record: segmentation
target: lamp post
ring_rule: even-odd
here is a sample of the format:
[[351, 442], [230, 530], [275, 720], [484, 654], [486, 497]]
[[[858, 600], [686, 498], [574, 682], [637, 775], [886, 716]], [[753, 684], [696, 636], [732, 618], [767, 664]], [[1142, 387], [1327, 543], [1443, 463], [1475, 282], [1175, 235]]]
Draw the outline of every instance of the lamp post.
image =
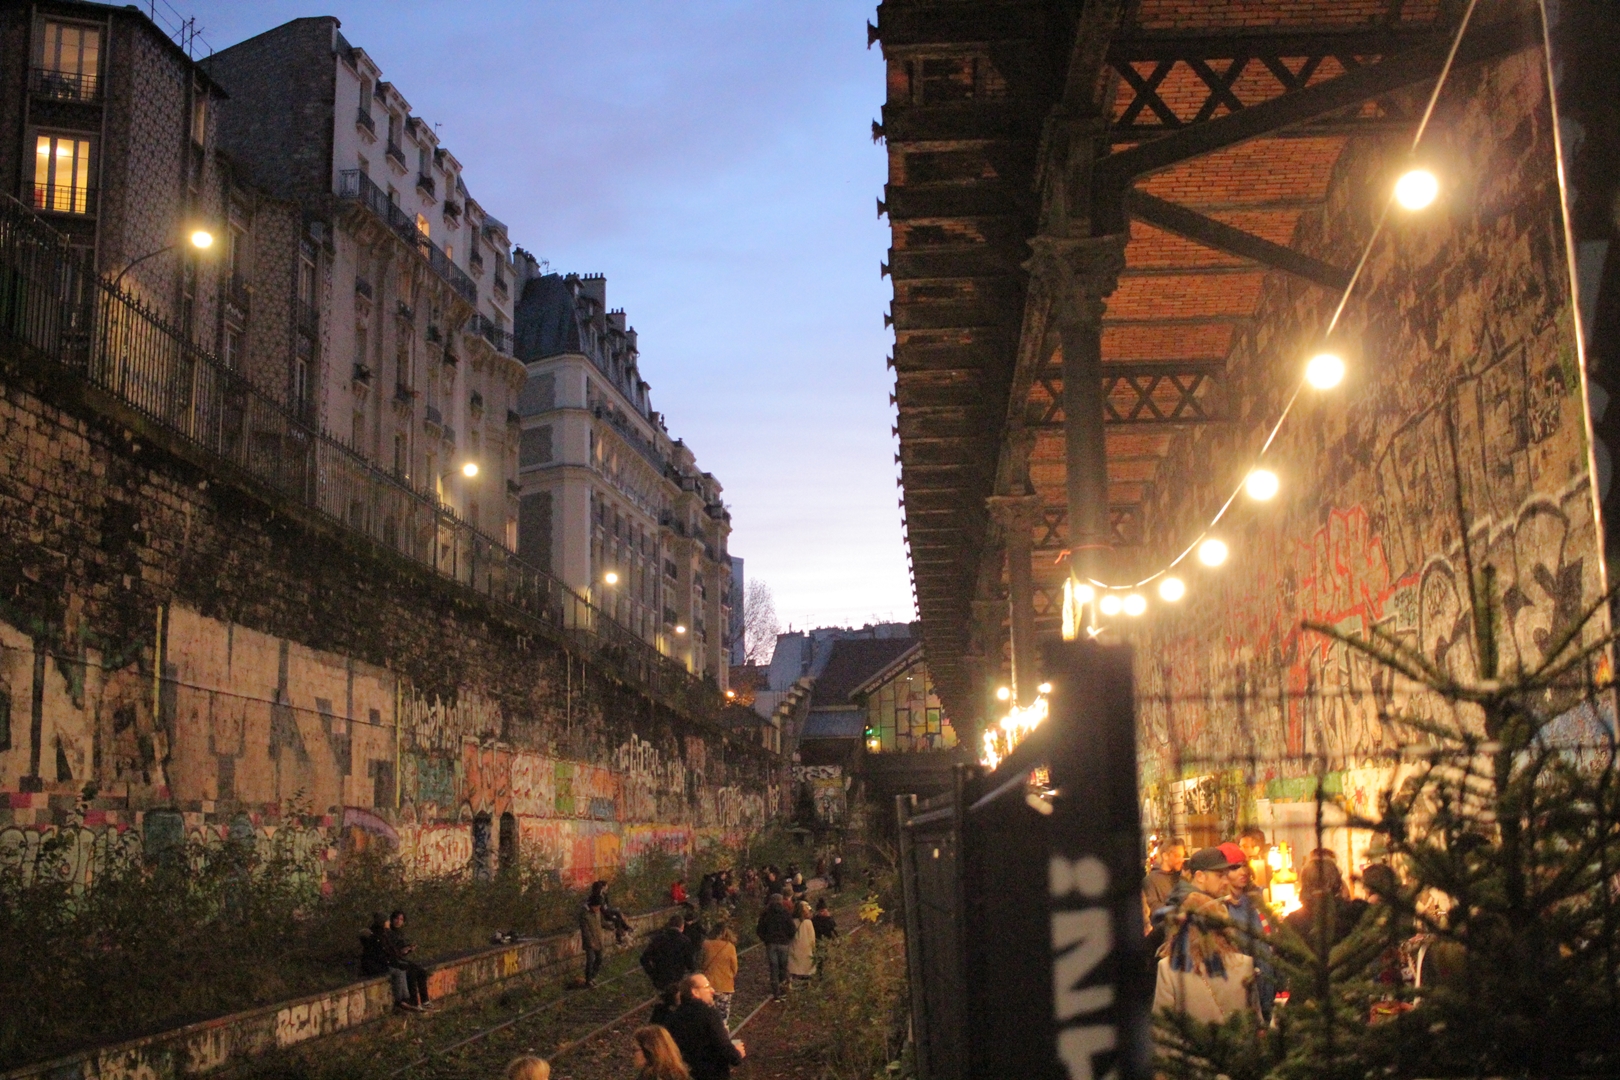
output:
[[112, 281], [112, 288], [116, 290], [126, 274], [136, 266], [148, 260], [189, 243], [194, 249], [205, 250], [212, 246], [214, 237], [209, 231], [200, 228], [192, 231], [185, 241], [178, 241], [145, 254], [125, 265]]

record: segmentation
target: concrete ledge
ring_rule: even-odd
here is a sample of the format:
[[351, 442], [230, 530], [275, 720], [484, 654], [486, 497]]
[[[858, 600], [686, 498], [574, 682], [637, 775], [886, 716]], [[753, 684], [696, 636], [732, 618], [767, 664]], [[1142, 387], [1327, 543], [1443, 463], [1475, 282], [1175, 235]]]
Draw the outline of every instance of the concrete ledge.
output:
[[[201, 1075], [247, 1058], [353, 1028], [395, 1014], [389, 979], [381, 976], [281, 1003], [214, 1018], [179, 1028], [22, 1067], [0, 1075], [0, 1080], [173, 1080]], [[581, 953], [578, 931], [568, 931], [539, 939], [485, 949], [429, 967], [429, 995], [436, 1000], [451, 998], [522, 975], [544, 975], [570, 968]], [[676, 909], [669, 908], [629, 917], [637, 940], [663, 924]]]

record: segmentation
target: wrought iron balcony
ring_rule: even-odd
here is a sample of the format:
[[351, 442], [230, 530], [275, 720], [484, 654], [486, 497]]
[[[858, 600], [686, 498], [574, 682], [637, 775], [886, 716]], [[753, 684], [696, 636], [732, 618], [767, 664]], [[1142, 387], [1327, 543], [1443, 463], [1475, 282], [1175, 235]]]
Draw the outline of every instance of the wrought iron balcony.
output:
[[29, 184], [27, 198], [33, 209], [44, 212], [94, 216], [97, 210], [98, 193], [95, 188], [74, 186], [65, 184], [45, 185]]
[[29, 90], [33, 95], [61, 101], [94, 102], [101, 98], [101, 82], [97, 73], [80, 73], [34, 68], [29, 71]]
[[365, 279], [357, 276], [355, 280], [355, 291], [357, 295], [362, 296], [369, 301], [373, 298], [373, 292], [371, 284]]
[[318, 309], [313, 305], [298, 299], [295, 303], [295, 315], [298, 328], [312, 336], [318, 331], [319, 320]]
[[416, 180], [416, 187], [432, 198], [436, 197], [436, 183], [434, 179], [431, 175], [424, 173], [419, 173]]
[[470, 303], [477, 304], [477, 287], [470, 277], [450, 260], [441, 249], [417, 228], [415, 220], [389, 198], [386, 192], [368, 176], [356, 169], [340, 171], [338, 196], [342, 199], [351, 200], [363, 206], [392, 230], [398, 237], [416, 250], [451, 288]]
[[493, 280], [493, 288], [498, 295], [506, 298], [509, 294], [509, 290], [507, 280], [498, 273]]
[[513, 355], [514, 347], [513, 335], [508, 331], [500, 329], [492, 320], [480, 313], [475, 313], [469, 320], [465, 328], [467, 332], [481, 337], [500, 353], [509, 356]]
[[363, 129], [370, 134], [375, 135], [375, 123], [368, 109], [360, 108], [357, 112], [356, 122], [358, 127]]
[[407, 384], [403, 383], [396, 383], [396, 388], [394, 398], [395, 402], [401, 404], [408, 404], [414, 401], [418, 395], [418, 392]]
[[435, 427], [441, 427], [443, 422], [442, 414], [437, 407], [430, 405], [425, 407], [424, 418], [424, 422], [428, 425]]
[[386, 156], [395, 160], [403, 168], [406, 164], [405, 154], [402, 148], [390, 138], [387, 144], [386, 151]]
[[245, 278], [239, 273], [232, 273], [228, 279], [226, 289], [226, 298], [229, 304], [235, 307], [245, 315], [251, 309], [251, 295]]
[[372, 372], [369, 366], [364, 363], [358, 362], [353, 365], [352, 381], [369, 385], [372, 377]]

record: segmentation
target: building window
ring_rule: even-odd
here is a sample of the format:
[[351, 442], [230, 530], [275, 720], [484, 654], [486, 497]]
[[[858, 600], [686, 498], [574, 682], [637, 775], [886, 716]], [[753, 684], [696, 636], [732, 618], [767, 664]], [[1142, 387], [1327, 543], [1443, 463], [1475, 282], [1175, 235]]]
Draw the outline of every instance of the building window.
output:
[[308, 251], [301, 251], [298, 272], [297, 288], [299, 301], [308, 307], [313, 308], [315, 301], [315, 264], [313, 256]]
[[300, 340], [298, 354], [295, 358], [292, 376], [291, 397], [296, 408], [301, 414], [309, 399], [311, 367], [310, 358], [307, 354], [307, 345]]
[[360, 412], [353, 412], [351, 422], [351, 445], [358, 453], [362, 449], [364, 433], [364, 414]]
[[424, 237], [430, 237], [430, 224], [425, 216], [420, 213], [416, 215], [416, 227], [419, 233]]
[[92, 159], [92, 140], [86, 137], [71, 135], [39, 134], [36, 141], [36, 164], [34, 180], [33, 205], [36, 209], [75, 214], [88, 214], [92, 212], [93, 191], [90, 186]]
[[193, 98], [191, 114], [191, 137], [194, 144], [200, 147], [206, 146], [207, 107], [208, 101], [207, 90], [197, 86], [193, 91]]
[[99, 91], [100, 28], [46, 20], [41, 27], [38, 50], [35, 60], [36, 71], [34, 90], [54, 97], [71, 100], [93, 100]]
[[402, 432], [396, 432], [394, 436], [393, 469], [395, 475], [403, 479], [409, 479], [406, 469], [407, 449], [406, 444], [406, 435]]
[[231, 371], [241, 371], [245, 360], [244, 351], [243, 335], [241, 331], [227, 328], [224, 337], [224, 359], [226, 367]]

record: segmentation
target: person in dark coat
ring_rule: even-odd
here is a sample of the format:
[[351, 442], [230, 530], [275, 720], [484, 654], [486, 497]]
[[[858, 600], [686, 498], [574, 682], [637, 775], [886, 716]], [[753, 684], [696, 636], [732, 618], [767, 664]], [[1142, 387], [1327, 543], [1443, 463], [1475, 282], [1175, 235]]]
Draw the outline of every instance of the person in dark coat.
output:
[[390, 967], [401, 969], [405, 972], [407, 989], [405, 1000], [400, 1003], [407, 1008], [430, 1009], [435, 1007], [428, 997], [428, 972], [420, 964], [408, 959], [417, 947], [406, 938], [404, 930], [406, 919], [404, 912], [396, 909], [391, 915], [385, 938], [387, 959]]
[[604, 941], [604, 930], [602, 918], [602, 906], [599, 900], [594, 904], [589, 901], [581, 909], [578, 920], [585, 965], [584, 980], [586, 987], [594, 987], [596, 977], [603, 963]]
[[723, 1019], [713, 1005], [713, 989], [704, 975], [696, 973], [685, 977], [680, 984], [680, 1004], [664, 1018], [663, 1025], [674, 1040], [694, 1080], [728, 1080], [731, 1068], [744, 1060], [746, 1050], [741, 1040], [732, 1040]]
[[705, 929], [697, 912], [690, 903], [683, 905], [683, 917], [684, 921], [682, 930], [692, 945], [694, 957], [701, 951], [702, 945], [707, 936]]
[[828, 902], [824, 899], [818, 902], [812, 921], [816, 934], [817, 941], [829, 940], [838, 936], [838, 929], [835, 919], [831, 913]]
[[685, 922], [683, 916], [677, 914], [671, 916], [665, 927], [654, 934], [639, 959], [655, 990], [662, 991], [677, 982], [694, 968], [694, 952], [691, 942], [683, 932]]
[[790, 948], [796, 936], [797, 929], [786, 897], [772, 895], [767, 901], [756, 926], [756, 933], [766, 951], [773, 997], [780, 999], [785, 995], [788, 978], [788, 967]]

